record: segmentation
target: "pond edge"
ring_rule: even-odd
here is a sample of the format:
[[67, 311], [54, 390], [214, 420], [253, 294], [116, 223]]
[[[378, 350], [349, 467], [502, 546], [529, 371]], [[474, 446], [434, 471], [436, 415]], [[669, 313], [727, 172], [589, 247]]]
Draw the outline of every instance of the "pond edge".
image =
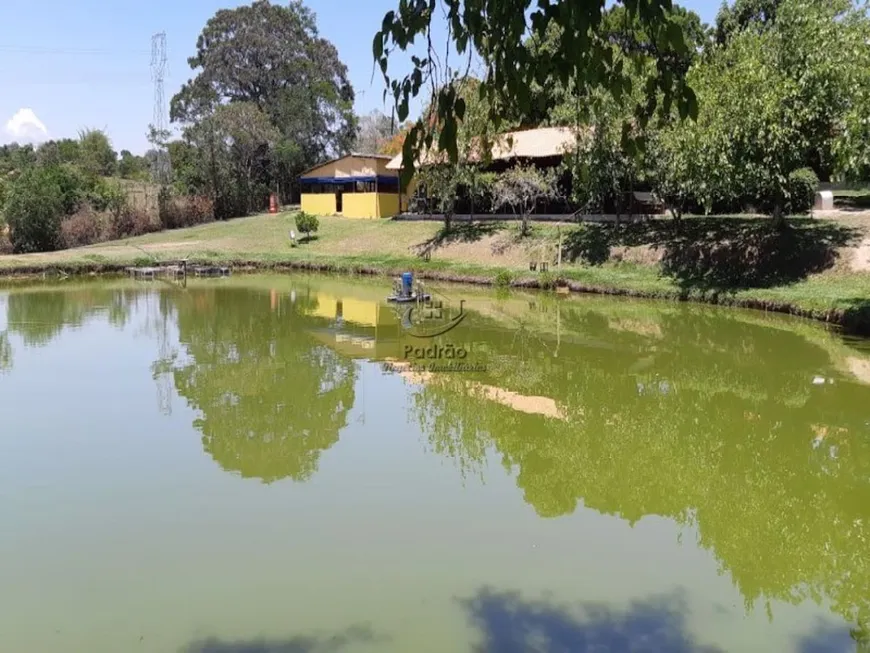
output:
[[[618, 296], [631, 298], [664, 300], [750, 309], [790, 315], [813, 320], [837, 327], [847, 335], [870, 336], [870, 304], [852, 309], [832, 308], [825, 310], [803, 308], [793, 303], [751, 298], [737, 298], [723, 293], [711, 292], [698, 295], [685, 290], [677, 291], [643, 291], [615, 286], [595, 286], [568, 279], [554, 278], [554, 272], [548, 280], [520, 276], [510, 281], [509, 285], [497, 281], [498, 269], [490, 275], [464, 274], [447, 270], [417, 270], [413, 273], [419, 279], [472, 285], [549, 291], [553, 290], [581, 294]], [[278, 262], [234, 260], [208, 264], [230, 267], [233, 273], [282, 272], [298, 271], [371, 276], [396, 276], [408, 270], [404, 267], [398, 268], [350, 263], [320, 262], [308, 260]], [[83, 262], [70, 265], [56, 265], [46, 264], [0, 268], [0, 280], [30, 280], [49, 277], [96, 276], [124, 273], [131, 267], [130, 263], [98, 263]]]

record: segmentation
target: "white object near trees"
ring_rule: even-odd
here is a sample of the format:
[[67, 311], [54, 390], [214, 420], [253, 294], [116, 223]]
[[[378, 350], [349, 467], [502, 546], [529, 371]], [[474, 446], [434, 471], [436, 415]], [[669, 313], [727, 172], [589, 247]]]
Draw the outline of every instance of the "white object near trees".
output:
[[823, 190], [816, 193], [814, 205], [814, 210], [834, 210], [834, 205], [833, 195], [832, 191], [827, 190]]

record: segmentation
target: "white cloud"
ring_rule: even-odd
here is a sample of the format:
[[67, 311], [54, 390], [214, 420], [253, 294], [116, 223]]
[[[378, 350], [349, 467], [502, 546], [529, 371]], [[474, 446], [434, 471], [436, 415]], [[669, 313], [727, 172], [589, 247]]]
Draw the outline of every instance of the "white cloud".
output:
[[35, 144], [48, 140], [48, 129], [31, 108], [21, 108], [6, 122], [5, 129], [5, 135], [8, 140], [20, 143], [30, 143]]

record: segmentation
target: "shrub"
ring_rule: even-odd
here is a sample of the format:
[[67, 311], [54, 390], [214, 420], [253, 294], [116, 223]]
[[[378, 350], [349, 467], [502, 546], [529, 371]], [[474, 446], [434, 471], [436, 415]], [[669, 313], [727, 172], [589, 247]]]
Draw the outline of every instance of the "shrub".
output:
[[93, 182], [86, 179], [79, 169], [69, 164], [60, 164], [62, 165], [49, 166], [42, 169], [45, 175], [56, 183], [61, 192], [62, 214], [69, 215], [75, 212], [82, 203], [88, 200], [93, 187]]
[[112, 238], [123, 238], [142, 235], [162, 230], [161, 224], [157, 217], [142, 209], [126, 207], [115, 217]]
[[214, 221], [214, 203], [210, 198], [203, 196], [191, 196], [187, 198], [189, 218], [193, 224], [201, 224]]
[[211, 199], [203, 196], [176, 196], [176, 197], [164, 197], [160, 204], [160, 221], [164, 229], [172, 229], [188, 227], [214, 221], [214, 204]]
[[295, 217], [295, 222], [298, 230], [305, 235], [306, 239], [310, 238], [310, 235], [317, 232], [319, 227], [319, 221], [317, 216], [304, 212], [298, 212]]
[[60, 234], [61, 246], [65, 248], [74, 248], [108, 240], [112, 235], [112, 226], [110, 216], [104, 213], [99, 213], [88, 206], [84, 206], [74, 214], [63, 219], [60, 226]]
[[127, 204], [127, 198], [126, 194], [117, 181], [109, 181], [99, 178], [94, 183], [92, 188], [88, 189], [86, 196], [87, 200], [96, 211], [110, 211], [115, 214], [119, 213]]
[[564, 281], [559, 275], [549, 271], [545, 271], [540, 273], [538, 280], [539, 285], [541, 289], [550, 290], [554, 289]]
[[813, 170], [809, 168], [802, 168], [796, 170], [789, 174], [788, 181], [788, 188], [790, 197], [789, 212], [796, 214], [801, 214], [809, 212], [814, 205], [815, 197], [819, 187], [819, 179]]
[[497, 287], [505, 288], [510, 286], [514, 279], [514, 275], [511, 271], [507, 270], [500, 270], [495, 277], [494, 282]]
[[10, 230], [10, 239], [15, 253], [24, 253], [56, 250], [60, 243], [60, 225], [64, 210], [64, 195], [61, 187], [51, 169], [37, 167], [25, 170], [12, 186], [6, 203], [5, 214]]

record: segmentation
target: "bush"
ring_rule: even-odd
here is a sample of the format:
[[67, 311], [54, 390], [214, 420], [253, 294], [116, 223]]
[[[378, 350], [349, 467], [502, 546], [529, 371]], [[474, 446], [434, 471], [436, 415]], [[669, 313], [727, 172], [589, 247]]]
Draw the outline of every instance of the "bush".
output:
[[112, 238], [123, 238], [142, 235], [149, 233], [160, 231], [162, 227], [160, 222], [157, 217], [141, 209], [129, 207], [125, 207], [114, 219]]
[[5, 216], [10, 229], [10, 238], [14, 252], [19, 253], [49, 251], [56, 250], [61, 243], [60, 234], [61, 219], [64, 214], [64, 193], [52, 169], [46, 168], [31, 168], [24, 171], [13, 185], [9, 193], [5, 209]]
[[494, 282], [497, 287], [505, 288], [511, 286], [514, 279], [514, 273], [508, 270], [500, 270], [495, 277]]
[[63, 219], [60, 228], [61, 247], [70, 248], [83, 246], [105, 241], [112, 237], [112, 228], [111, 217], [107, 214], [98, 212], [88, 206], [84, 206], [74, 214]]
[[202, 224], [214, 221], [214, 203], [210, 198], [203, 196], [191, 196], [186, 198], [189, 219], [192, 224]]
[[42, 168], [44, 174], [55, 182], [61, 191], [62, 214], [70, 215], [76, 211], [82, 203], [88, 200], [93, 188], [93, 182], [86, 179], [79, 169], [69, 163]]
[[560, 275], [549, 271], [540, 272], [538, 279], [539, 287], [545, 290], [552, 290], [565, 282]]
[[89, 204], [97, 211], [110, 211], [115, 214], [119, 213], [127, 204], [127, 198], [126, 194], [117, 181], [109, 181], [99, 178], [94, 183], [92, 187], [87, 190], [86, 197]]
[[310, 235], [317, 232], [319, 227], [319, 221], [317, 216], [303, 212], [298, 212], [295, 217], [295, 222], [298, 230], [305, 235], [306, 239], [310, 238]]
[[211, 199], [203, 196], [177, 196], [175, 197], [164, 197], [160, 203], [160, 223], [164, 229], [174, 229], [188, 227], [214, 221], [214, 204]]
[[790, 197], [790, 201], [788, 209], [789, 213], [798, 214], [808, 213], [812, 209], [819, 186], [819, 179], [813, 170], [809, 168], [801, 168], [790, 173], [788, 179], [788, 188]]

